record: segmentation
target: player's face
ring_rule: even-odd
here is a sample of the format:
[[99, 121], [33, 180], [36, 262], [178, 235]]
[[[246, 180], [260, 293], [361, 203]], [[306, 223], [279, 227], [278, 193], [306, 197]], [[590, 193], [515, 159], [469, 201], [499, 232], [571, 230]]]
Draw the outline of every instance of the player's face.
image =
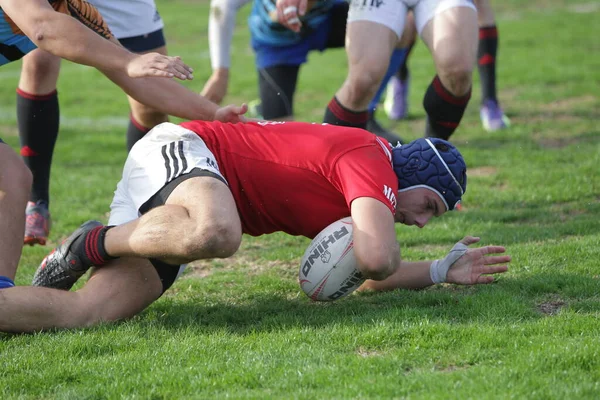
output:
[[426, 188], [416, 188], [398, 193], [395, 221], [408, 225], [414, 225], [420, 228], [424, 227], [432, 217], [439, 216], [446, 212], [446, 207], [440, 197], [434, 192]]

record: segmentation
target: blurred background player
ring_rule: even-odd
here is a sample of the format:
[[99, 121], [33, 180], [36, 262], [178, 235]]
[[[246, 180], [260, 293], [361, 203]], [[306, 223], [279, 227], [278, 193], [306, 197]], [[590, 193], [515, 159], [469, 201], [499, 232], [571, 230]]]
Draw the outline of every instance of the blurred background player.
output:
[[[387, 61], [404, 29], [408, 11], [412, 10], [418, 32], [432, 54], [437, 74], [426, 91], [423, 102], [427, 115], [426, 136], [448, 139], [459, 125], [471, 95], [472, 70], [476, 59], [477, 47], [477, 12], [471, 0], [403, 0], [395, 2], [375, 1], [355, 1], [350, 4], [346, 41], [349, 69], [346, 80], [329, 103], [323, 121], [332, 124], [365, 127], [368, 119], [368, 105], [386, 73]], [[305, 0], [282, 0], [281, 8], [296, 7]], [[296, 14], [289, 14], [288, 19], [296, 18]]]
[[[52, 156], [59, 131], [60, 114], [57, 87], [61, 59], [38, 48], [23, 58], [20, 80], [17, 90], [17, 115], [22, 157], [33, 174], [33, 185], [26, 211], [26, 225], [24, 239], [25, 244], [45, 244], [49, 233], [50, 223], [49, 205], [50, 201], [49, 191]], [[167, 51], [163, 30], [163, 22], [156, 8], [154, 0], [87, 0], [96, 7], [113, 34], [125, 48], [134, 53], [144, 53], [153, 52], [166, 55]], [[127, 129], [127, 150], [152, 127], [168, 120], [167, 115], [128, 97], [131, 109], [129, 125]], [[82, 13], [91, 12], [91, 9], [82, 8]]]
[[[305, 63], [309, 52], [315, 50], [323, 51], [328, 48], [343, 48], [344, 44], [348, 6], [346, 0], [308, 1], [306, 14], [299, 17], [296, 23], [283, 25], [278, 22], [288, 20], [277, 13], [277, 8], [273, 0], [255, 0], [249, 20], [252, 45], [256, 55], [260, 100], [252, 105], [255, 116], [269, 120], [289, 121], [294, 119], [293, 98], [301, 65]], [[201, 93], [211, 100], [220, 103], [227, 91], [230, 62], [230, 51], [237, 10], [252, 0], [212, 0], [209, 21], [209, 43], [213, 73]], [[371, 103], [369, 117], [366, 129], [375, 134], [395, 144], [401, 139], [395, 134], [382, 127], [376, 120], [374, 114], [387, 80], [383, 82]], [[399, 47], [391, 55], [388, 80], [396, 70], [404, 58], [405, 50]]]
[[[510, 127], [510, 121], [501, 109], [496, 93], [496, 59], [498, 44], [498, 34], [494, 14], [489, 0], [475, 0], [478, 13], [479, 36], [478, 53], [478, 66], [481, 88], [481, 98], [480, 117], [484, 128], [488, 131], [494, 131]], [[387, 88], [384, 107], [388, 117], [393, 120], [400, 120], [406, 117], [408, 112], [409, 72], [407, 66], [409, 52], [397, 73], [391, 78]], [[411, 24], [407, 18], [407, 25], [413, 26], [405, 28], [404, 36], [408, 36], [407, 31], [417, 32], [413, 21]], [[408, 17], [412, 17], [411, 12]]]
[[[142, 78], [146, 76], [175, 77], [182, 79], [192, 79], [191, 70], [177, 57], [170, 57], [154, 52], [137, 56], [120, 46], [96, 9], [83, 0], [55, 0], [50, 2], [42, 0], [23, 0], [16, 9], [16, 0], [2, 0], [0, 12], [3, 44], [0, 61], [6, 63], [15, 60], [36, 49], [36, 45], [56, 55], [87, 65], [95, 66], [131, 96], [165, 113], [187, 119], [220, 119], [230, 121], [239, 121], [239, 114], [245, 112], [245, 107], [228, 106], [222, 108], [169, 79], [162, 80]], [[46, 243], [49, 227], [49, 215], [46, 202], [45, 207], [29, 208], [24, 237], [25, 244]], [[28, 117], [40, 118], [58, 129], [58, 109], [55, 88], [57, 68], [52, 76], [52, 91], [36, 99], [42, 106], [29, 103]], [[38, 146], [31, 142], [23, 147], [29, 162], [33, 159], [32, 154], [54, 146], [57, 132], [53, 130], [50, 135], [53, 139]], [[38, 173], [49, 175], [51, 151], [31, 166], [35, 186]], [[33, 81], [39, 93], [45, 89], [36, 83], [46, 83], [45, 73], [38, 73]], [[48, 181], [47, 176], [34, 191], [48, 193]], [[90, 32], [88, 28], [99, 34], [103, 39]], [[40, 131], [45, 124], [35, 125]], [[42, 134], [35, 139], [46, 139]], [[48, 22], [41, 26], [37, 21]], [[35, 42], [26, 35], [34, 36]]]

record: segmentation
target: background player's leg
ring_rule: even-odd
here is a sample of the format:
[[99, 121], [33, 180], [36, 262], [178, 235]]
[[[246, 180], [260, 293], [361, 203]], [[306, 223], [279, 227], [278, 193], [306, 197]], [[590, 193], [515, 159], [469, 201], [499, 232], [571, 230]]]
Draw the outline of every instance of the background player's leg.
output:
[[59, 106], [56, 86], [60, 69], [60, 59], [38, 48], [27, 55], [23, 59], [20, 81], [17, 90], [17, 117], [21, 147], [21, 155], [33, 174], [33, 182], [29, 201], [26, 212], [27, 217], [24, 238], [26, 244], [45, 244], [49, 233], [50, 223], [49, 205], [50, 199], [49, 194], [50, 176], [52, 157], [59, 130]]
[[0, 275], [14, 280], [16, 271], [21, 254], [25, 219], [24, 212], [29, 193], [32, 180], [31, 173], [19, 158], [12, 148], [0, 141], [0, 257]]

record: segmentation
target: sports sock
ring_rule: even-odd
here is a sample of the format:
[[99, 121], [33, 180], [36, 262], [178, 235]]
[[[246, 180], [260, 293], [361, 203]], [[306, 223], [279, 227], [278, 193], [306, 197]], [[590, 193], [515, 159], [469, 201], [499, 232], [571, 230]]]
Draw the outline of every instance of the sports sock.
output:
[[399, 70], [400, 64], [404, 61], [407, 50], [403, 48], [401, 49], [394, 49], [394, 50], [391, 56], [389, 65], [385, 75], [374, 97], [369, 105], [369, 109], [372, 114], [377, 107], [380, 101], [382, 95], [386, 88], [391, 77]]
[[14, 287], [15, 285], [13, 280], [5, 276], [0, 276], [0, 290], [3, 289]]
[[461, 120], [471, 95], [471, 90], [469, 89], [468, 93], [460, 97], [456, 97], [443, 86], [437, 74], [434, 79], [426, 91], [423, 102], [423, 105], [428, 115], [426, 132], [426, 136], [435, 137], [448, 140], [459, 124]]
[[93, 265], [97, 267], [105, 264], [109, 261], [119, 257], [112, 257], [105, 251], [104, 243], [106, 232], [114, 226], [99, 226], [87, 232], [76, 239], [69, 249], [82, 260], [84, 264]]
[[496, 101], [496, 58], [498, 43], [498, 34], [496, 26], [479, 27], [478, 61], [478, 65], [482, 94], [482, 101], [490, 99]]
[[17, 88], [17, 116], [21, 147], [21, 154], [25, 163], [31, 171], [33, 176], [33, 181], [30, 201], [36, 202], [41, 200], [49, 204], [49, 186], [52, 157], [59, 129], [59, 107], [57, 90], [45, 95], [34, 95]]
[[134, 144], [139, 140], [144, 137], [144, 136], [150, 129], [143, 126], [134, 118], [132, 114], [130, 114], [130, 120], [127, 131], [127, 150], [130, 151]]
[[416, 41], [412, 41], [406, 48], [406, 53], [402, 63], [401, 64], [398, 70], [397, 75], [398, 78], [403, 81], [407, 79], [409, 75], [409, 71], [407, 63], [408, 63], [409, 56], [414, 46], [415, 42]]
[[340, 125], [365, 129], [368, 119], [368, 114], [367, 110], [357, 111], [350, 110], [344, 107], [335, 96], [334, 96], [327, 106], [324, 117], [323, 122], [333, 125]]

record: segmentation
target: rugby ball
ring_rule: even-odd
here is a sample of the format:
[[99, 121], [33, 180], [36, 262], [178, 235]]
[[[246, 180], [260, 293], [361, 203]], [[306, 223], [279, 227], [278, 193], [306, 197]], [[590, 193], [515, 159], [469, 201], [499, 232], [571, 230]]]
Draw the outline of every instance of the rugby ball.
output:
[[316, 301], [333, 301], [348, 295], [358, 288], [365, 280], [357, 267], [357, 262], [354, 254], [352, 221], [350, 217], [346, 217], [331, 224], [324, 229], [313, 239], [303, 255], [299, 271], [299, 282], [302, 289], [307, 296]]

